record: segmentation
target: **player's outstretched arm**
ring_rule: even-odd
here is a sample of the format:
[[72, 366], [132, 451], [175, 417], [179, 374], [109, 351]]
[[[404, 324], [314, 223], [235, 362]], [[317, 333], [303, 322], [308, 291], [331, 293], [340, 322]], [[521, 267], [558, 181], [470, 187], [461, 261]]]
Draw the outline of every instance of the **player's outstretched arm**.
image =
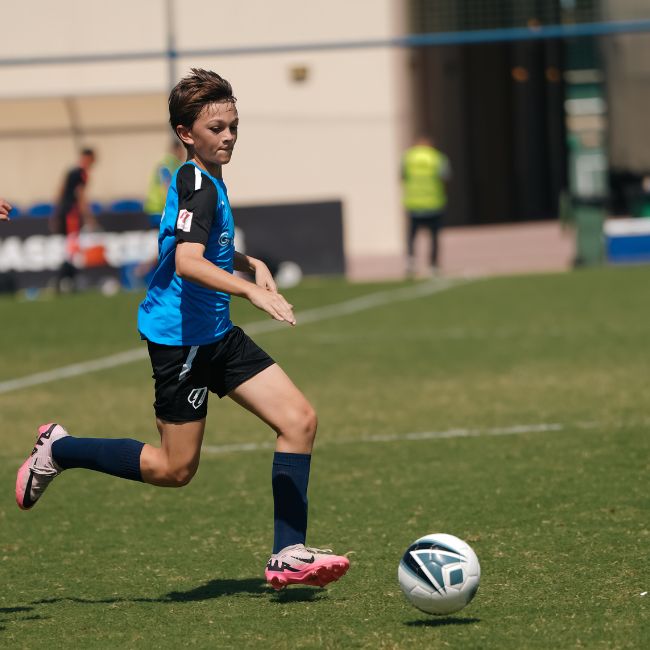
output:
[[248, 299], [255, 306], [268, 314], [276, 320], [295, 325], [296, 321], [293, 311], [293, 306], [280, 294], [236, 276], [216, 266], [204, 257], [205, 248], [203, 244], [191, 242], [178, 242], [176, 249], [175, 262], [177, 275], [183, 279], [191, 281], [213, 290], [220, 291]]
[[12, 207], [4, 198], [0, 198], [0, 220], [9, 220], [9, 212], [11, 211]]
[[234, 266], [235, 270], [247, 273], [252, 273], [255, 278], [255, 283], [259, 286], [277, 294], [277, 287], [272, 275], [266, 264], [261, 260], [246, 255], [235, 250], [234, 259]]

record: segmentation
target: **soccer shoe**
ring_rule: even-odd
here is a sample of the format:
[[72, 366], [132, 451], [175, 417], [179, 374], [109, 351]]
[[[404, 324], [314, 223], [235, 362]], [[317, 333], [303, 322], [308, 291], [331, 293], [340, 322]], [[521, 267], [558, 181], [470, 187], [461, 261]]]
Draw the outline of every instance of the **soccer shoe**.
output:
[[30, 455], [18, 470], [16, 482], [16, 500], [19, 508], [26, 510], [33, 507], [49, 484], [62, 470], [56, 464], [52, 456], [52, 443], [57, 440], [68, 435], [67, 431], [59, 425], [54, 423], [49, 423], [38, 428], [39, 434], [34, 447]]
[[328, 584], [341, 578], [349, 568], [349, 561], [346, 557], [333, 555], [331, 550], [305, 547], [302, 543], [286, 547], [276, 554], [272, 555], [267, 564], [265, 575], [267, 581], [274, 589], [279, 590], [291, 584], [299, 584], [324, 587]]

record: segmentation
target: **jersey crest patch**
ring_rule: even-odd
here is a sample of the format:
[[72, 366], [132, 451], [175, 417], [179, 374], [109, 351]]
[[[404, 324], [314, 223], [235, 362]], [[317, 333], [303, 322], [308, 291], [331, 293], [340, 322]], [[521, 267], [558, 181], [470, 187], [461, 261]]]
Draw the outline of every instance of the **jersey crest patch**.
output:
[[188, 211], [185, 209], [181, 209], [179, 212], [176, 225], [177, 229], [181, 230], [185, 232], [190, 232], [192, 223], [193, 213]]

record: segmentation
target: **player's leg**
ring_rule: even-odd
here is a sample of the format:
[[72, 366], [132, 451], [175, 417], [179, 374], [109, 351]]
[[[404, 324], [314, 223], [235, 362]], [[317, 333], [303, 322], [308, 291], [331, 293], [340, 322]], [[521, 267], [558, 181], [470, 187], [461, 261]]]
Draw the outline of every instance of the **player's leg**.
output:
[[305, 542], [307, 523], [307, 493], [313, 444], [317, 426], [317, 418], [313, 408], [301, 392], [277, 364], [273, 364], [240, 385], [229, 393], [229, 397], [267, 423], [276, 433], [276, 449], [273, 460], [272, 479], [274, 502], [274, 554], [287, 546]]
[[30, 509], [55, 477], [66, 469], [81, 468], [97, 471], [125, 479], [143, 482], [164, 487], [180, 487], [186, 485], [194, 475], [198, 466], [205, 422], [204, 420], [179, 424], [157, 421], [161, 437], [161, 448], [130, 439], [72, 437], [60, 425], [53, 423], [39, 427], [39, 435], [32, 453], [18, 471], [16, 485], [16, 498], [20, 509]]
[[207, 411], [207, 380], [204, 374], [211, 351], [210, 346], [163, 346], [150, 343], [148, 347], [156, 384], [155, 388], [156, 398], [155, 405], [156, 421], [162, 444], [158, 447], [131, 440], [93, 439], [65, 437], [53, 444], [52, 449], [54, 460], [61, 469], [86, 468], [163, 487], [179, 487], [187, 484], [194, 475], [198, 467]]
[[55, 423], [40, 426], [36, 443], [30, 455], [18, 471], [16, 485], [16, 499], [20, 509], [29, 509], [33, 506], [54, 478], [65, 469], [79, 467], [90, 469], [141, 482], [140, 456], [144, 443], [130, 439], [104, 439], [71, 437], [63, 427]]
[[31, 454], [18, 471], [16, 483], [16, 500], [21, 509], [31, 509], [54, 478], [65, 469], [84, 468], [131, 480], [150, 483], [158, 486], [179, 487], [187, 484], [197, 470], [207, 411], [207, 388], [204, 383], [195, 384], [193, 379], [201, 379], [202, 361], [209, 356], [209, 350], [179, 346], [149, 346], [156, 383], [156, 405], [157, 423], [161, 438], [161, 448], [130, 439], [72, 437], [58, 424], [43, 425]]
[[160, 448], [148, 445], [143, 448], [140, 463], [143, 481], [160, 487], [180, 487], [188, 484], [198, 469], [208, 407], [208, 385], [211, 360], [215, 344], [200, 346], [168, 346], [147, 342], [155, 381], [155, 404], [156, 422], [161, 440]]
[[317, 427], [317, 416], [312, 406], [283, 370], [276, 364], [272, 364], [228, 393], [229, 397], [264, 421], [275, 431], [277, 436], [276, 451], [287, 453], [311, 454]]
[[130, 439], [103, 439], [63, 437], [52, 444], [52, 456], [55, 463], [60, 469], [84, 468], [97, 471], [119, 477], [143, 482], [162, 487], [180, 487], [188, 484], [196, 472], [199, 463], [201, 447], [205, 425], [205, 417], [198, 421], [179, 423], [167, 422], [157, 418], [156, 422], [161, 438], [161, 446], [157, 447]]
[[156, 420], [161, 439], [161, 444], [160, 448], [145, 444], [140, 457], [140, 469], [143, 482], [162, 487], [180, 487], [188, 484], [195, 474], [198, 468], [201, 448], [205, 426], [205, 418], [195, 421], [180, 423], [168, 422], [157, 418]]
[[274, 503], [274, 544], [273, 553], [267, 565], [266, 578], [277, 589], [293, 583], [323, 586], [341, 577], [349, 567], [348, 558], [332, 555], [330, 551], [305, 547], [308, 503], [307, 496], [312, 451], [317, 425], [317, 419], [314, 409], [302, 393], [278, 365], [274, 363], [237, 387], [228, 394], [232, 399], [256, 415], [273, 428], [277, 437], [272, 472], [272, 483]]

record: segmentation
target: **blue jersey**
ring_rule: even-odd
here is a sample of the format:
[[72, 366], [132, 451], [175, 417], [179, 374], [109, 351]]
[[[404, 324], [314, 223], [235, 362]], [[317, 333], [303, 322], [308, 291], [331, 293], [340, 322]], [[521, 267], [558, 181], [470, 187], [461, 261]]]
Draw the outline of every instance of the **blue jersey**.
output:
[[185, 163], [175, 173], [170, 186], [160, 227], [158, 264], [138, 313], [138, 329], [143, 338], [162, 345], [203, 345], [221, 339], [232, 327], [229, 309], [230, 295], [206, 288], [188, 280], [183, 280], [176, 274], [175, 255], [177, 242], [195, 242], [205, 245], [204, 257], [220, 268], [232, 274], [234, 257], [234, 223], [225, 185], [222, 180], [216, 179], [192, 163]]

